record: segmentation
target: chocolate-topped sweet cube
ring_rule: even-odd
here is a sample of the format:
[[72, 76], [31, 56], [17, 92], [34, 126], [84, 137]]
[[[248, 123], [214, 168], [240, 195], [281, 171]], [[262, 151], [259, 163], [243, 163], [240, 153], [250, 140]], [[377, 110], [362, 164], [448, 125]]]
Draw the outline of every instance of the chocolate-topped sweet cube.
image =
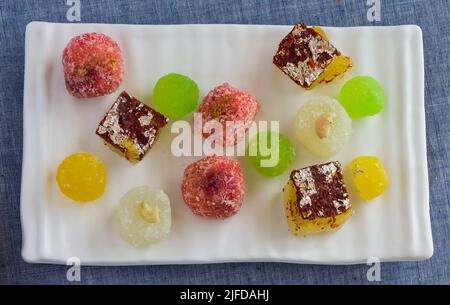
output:
[[334, 231], [344, 223], [352, 214], [352, 209], [348, 194], [343, 177], [341, 163], [334, 161], [292, 171], [288, 182], [284, 188], [285, 211], [290, 231], [295, 235], [306, 234], [323, 231]]
[[293, 28], [281, 41], [277, 51], [273, 58], [273, 63], [296, 83], [306, 89], [311, 89], [319, 83], [324, 82], [329, 82], [338, 76], [346, 72], [352, 65], [350, 58], [342, 55], [333, 44], [331, 44], [321, 28], [313, 27], [308, 27], [303, 23], [297, 23]]
[[138, 100], [124, 91], [119, 96], [101, 121], [95, 133], [100, 136], [106, 145], [132, 162], [140, 161], [151, 147], [153, 146], [161, 128], [165, 126], [168, 122], [168, 118]]

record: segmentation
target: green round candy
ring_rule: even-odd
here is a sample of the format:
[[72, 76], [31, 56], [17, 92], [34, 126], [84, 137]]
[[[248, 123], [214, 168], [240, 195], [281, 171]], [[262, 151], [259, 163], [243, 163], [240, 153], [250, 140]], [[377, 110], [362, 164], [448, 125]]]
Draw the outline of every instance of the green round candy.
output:
[[160, 78], [156, 84], [153, 93], [153, 103], [157, 111], [170, 118], [171, 119], [179, 119], [193, 112], [197, 107], [200, 95], [198, 86], [193, 80], [186, 76], [174, 73], [171, 73]]
[[340, 91], [339, 96], [339, 101], [346, 110], [350, 117], [357, 118], [374, 115], [382, 111], [385, 103], [385, 96], [383, 90], [378, 82], [373, 78], [369, 76], [357, 76], [346, 82]]
[[[251, 138], [247, 147], [246, 154], [247, 157], [261, 175], [268, 177], [273, 177], [278, 176], [287, 170], [291, 165], [295, 157], [295, 150], [290, 140], [285, 136], [279, 133], [270, 131], [266, 132], [261, 132], [255, 135]], [[265, 160], [268, 163], [261, 163]], [[266, 147], [268, 151], [264, 151]]]

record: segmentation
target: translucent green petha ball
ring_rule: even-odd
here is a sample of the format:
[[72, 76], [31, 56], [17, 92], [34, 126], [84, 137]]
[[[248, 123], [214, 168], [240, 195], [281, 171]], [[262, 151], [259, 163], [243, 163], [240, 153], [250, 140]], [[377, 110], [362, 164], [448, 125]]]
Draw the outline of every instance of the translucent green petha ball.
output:
[[191, 113], [197, 108], [200, 93], [197, 85], [193, 80], [186, 76], [174, 73], [171, 73], [160, 78], [154, 88], [152, 101], [157, 111], [174, 120], [182, 118]]
[[358, 118], [375, 115], [383, 110], [385, 102], [385, 95], [382, 88], [377, 80], [369, 76], [357, 76], [346, 82], [339, 93], [339, 101], [346, 110], [350, 117], [354, 118]]
[[251, 138], [247, 147], [246, 156], [259, 173], [267, 177], [273, 177], [281, 175], [284, 172], [290, 167], [296, 155], [294, 147], [289, 139], [285, 135], [275, 132], [269, 131], [267, 132], [261, 132], [255, 135]]

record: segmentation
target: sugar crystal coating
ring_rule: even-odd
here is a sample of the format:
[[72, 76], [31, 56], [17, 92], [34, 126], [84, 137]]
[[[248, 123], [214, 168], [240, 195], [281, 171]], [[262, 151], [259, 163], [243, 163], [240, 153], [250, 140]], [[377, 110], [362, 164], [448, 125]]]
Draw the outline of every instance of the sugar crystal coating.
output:
[[99, 33], [87, 33], [74, 37], [68, 44], [64, 50], [62, 60], [66, 87], [69, 93], [74, 96], [80, 98], [85, 98], [101, 96], [109, 94], [117, 90], [122, 81], [124, 73], [124, 62], [119, 45], [113, 39], [106, 35]]
[[237, 161], [225, 156], [209, 156], [191, 164], [185, 169], [181, 188], [183, 199], [193, 213], [202, 216], [217, 218], [225, 218], [235, 215], [240, 210], [244, 196], [244, 181], [242, 169]]
[[155, 242], [165, 237], [170, 232], [171, 226], [171, 209], [169, 197], [161, 190], [155, 189], [148, 186], [140, 186], [130, 190], [121, 198], [115, 214], [115, 220], [116, 226], [121, 237], [127, 242], [136, 247], [143, 247]]
[[[202, 116], [203, 126], [210, 121], [215, 121], [221, 124], [223, 132], [223, 140], [221, 144], [225, 146], [232, 146], [245, 137], [245, 133], [252, 123], [260, 108], [259, 102], [250, 94], [244, 91], [235, 88], [224, 82], [223, 84], [211, 90], [204, 99], [198, 110]], [[203, 132], [204, 137], [208, 137], [211, 133]]]

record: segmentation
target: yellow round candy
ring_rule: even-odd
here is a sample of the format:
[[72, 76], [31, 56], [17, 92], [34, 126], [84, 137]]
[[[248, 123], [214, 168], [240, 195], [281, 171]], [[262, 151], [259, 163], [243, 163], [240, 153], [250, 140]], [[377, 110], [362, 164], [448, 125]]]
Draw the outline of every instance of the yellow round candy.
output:
[[62, 163], [59, 165], [56, 176], [57, 182], [62, 193], [71, 199], [78, 202], [84, 203], [98, 199], [104, 192], [107, 179], [107, 174], [106, 169], [102, 161], [94, 155], [84, 152], [79, 152], [64, 159]]
[[358, 157], [350, 162], [350, 168], [355, 185], [358, 192], [361, 198], [365, 200], [370, 200], [375, 198], [382, 194], [388, 186], [389, 182], [388, 176], [381, 162], [377, 157], [369, 156], [362, 157]]

